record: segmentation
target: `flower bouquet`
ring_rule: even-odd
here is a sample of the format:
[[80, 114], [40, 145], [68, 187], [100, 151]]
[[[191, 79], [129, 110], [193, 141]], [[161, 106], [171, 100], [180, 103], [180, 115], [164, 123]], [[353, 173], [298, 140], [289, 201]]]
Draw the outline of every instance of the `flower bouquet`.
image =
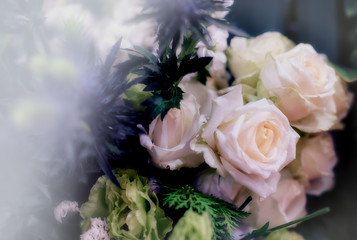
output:
[[[139, 22], [121, 33], [115, 22], [93, 21], [90, 14], [81, 14], [88, 26], [98, 25], [98, 32], [78, 34], [82, 26], [74, 19], [67, 21], [63, 32], [65, 47], [51, 32], [52, 41], [41, 41], [42, 28], [36, 29], [43, 54], [29, 54], [26, 72], [36, 80], [24, 97], [18, 97], [9, 114], [11, 121], [0, 120], [9, 125], [9, 135], [25, 136], [43, 149], [37, 149], [37, 168], [41, 178], [54, 180], [52, 186], [36, 184], [38, 189], [52, 205], [58, 229], [63, 223], [70, 227], [80, 226], [80, 239], [171, 239], [304, 239], [301, 235], [287, 228], [329, 211], [328, 207], [309, 214], [305, 210], [307, 195], [319, 196], [334, 186], [334, 167], [337, 161], [333, 140], [329, 131], [343, 128], [342, 120], [347, 114], [354, 96], [348, 90], [342, 69], [335, 66], [308, 44], [296, 44], [278, 32], [268, 32], [253, 38], [231, 25], [224, 18], [234, 1], [196, 0], [151, 0], [140, 3], [143, 11], [134, 10], [136, 16], [130, 16], [131, 22]], [[48, 13], [46, 27], [60, 28], [56, 16], [78, 10], [79, 5], [64, 5], [53, 9], [46, 0], [42, 6]], [[128, 11], [130, 4], [119, 1], [106, 7]], [[115, 40], [106, 37], [113, 31], [124, 37], [117, 40], [109, 51], [107, 42]], [[39, 220], [35, 217], [25, 223], [29, 226]], [[98, 61], [108, 51], [106, 61]], [[68, 188], [68, 183], [74, 183], [75, 189]]]

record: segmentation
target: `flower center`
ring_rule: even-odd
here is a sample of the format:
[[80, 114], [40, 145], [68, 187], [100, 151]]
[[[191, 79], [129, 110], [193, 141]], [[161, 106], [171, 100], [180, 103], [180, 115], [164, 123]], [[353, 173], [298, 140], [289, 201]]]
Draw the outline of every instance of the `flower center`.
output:
[[268, 157], [269, 153], [276, 143], [276, 138], [277, 134], [276, 133], [277, 129], [276, 128], [271, 122], [266, 121], [259, 124], [256, 132], [255, 141], [257, 146], [259, 150], [264, 156]]
[[319, 68], [316, 67], [316, 64], [314, 64], [309, 61], [305, 61], [305, 65], [306, 67], [309, 71], [317, 80], [320, 79], [320, 73]]

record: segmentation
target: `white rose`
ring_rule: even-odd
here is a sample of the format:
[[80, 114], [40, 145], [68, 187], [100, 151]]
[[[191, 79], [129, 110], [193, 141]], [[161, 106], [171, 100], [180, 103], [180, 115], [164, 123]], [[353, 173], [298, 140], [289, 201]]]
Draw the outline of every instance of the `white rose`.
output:
[[338, 79], [336, 73], [312, 47], [311, 45], [305, 44], [300, 44], [291, 50], [277, 56], [270, 56], [261, 70], [260, 76], [262, 83], [266, 89], [269, 96], [275, 96], [277, 99], [276, 103], [279, 108], [287, 117], [292, 125], [306, 132], [316, 132], [328, 130], [337, 122], [336, 111], [336, 104], [334, 100], [335, 91], [334, 87]]
[[285, 52], [294, 47], [294, 43], [288, 39], [284, 36], [277, 32], [268, 32], [251, 39], [236, 37], [231, 40], [230, 46], [227, 50], [229, 56], [228, 65], [232, 73], [236, 80], [235, 80], [234, 84], [243, 83], [255, 87], [258, 80], [259, 74], [261, 68], [264, 64], [266, 60], [268, 54], [274, 55], [274, 56]]
[[173, 108], [168, 111], [163, 120], [161, 120], [161, 116], [157, 116], [149, 125], [149, 133], [140, 135], [140, 142], [143, 147], [147, 148], [152, 158], [153, 163], [158, 167], [174, 170], [179, 169], [182, 167], [196, 167], [203, 162], [202, 156], [200, 156], [190, 149], [190, 141], [195, 138], [205, 118], [200, 114], [199, 107], [195, 97], [190, 94], [184, 94], [184, 97], [180, 104], [180, 109]]
[[239, 85], [232, 88], [231, 92], [224, 95], [213, 100], [213, 104], [211, 116], [207, 124], [204, 128], [201, 136], [192, 142], [192, 148], [199, 152], [204, 153], [205, 160], [208, 165], [216, 169], [221, 176], [231, 175], [234, 180], [263, 197], [267, 196], [276, 190], [277, 183], [280, 177], [279, 171], [291, 161], [295, 158], [295, 149], [299, 136], [290, 126], [288, 120], [279, 109], [275, 107], [273, 103], [265, 99], [243, 105], [241, 90], [241, 86]]
[[251, 214], [248, 218], [247, 221], [251, 223], [253, 226], [260, 227], [269, 222], [269, 227], [274, 227], [302, 217], [306, 214], [305, 208], [306, 202], [306, 196], [304, 188], [302, 184], [297, 181], [293, 180], [287, 172], [283, 172], [282, 177], [278, 185], [277, 191], [272, 194], [268, 197], [262, 200], [261, 200], [253, 195], [253, 200], [250, 204], [250, 210]]
[[334, 184], [334, 174], [333, 169], [337, 162], [337, 157], [334, 150], [333, 140], [329, 133], [325, 132], [311, 137], [308, 136], [300, 139], [297, 146], [297, 159], [289, 167], [290, 171], [305, 184], [306, 192], [313, 195], [320, 195], [324, 192], [332, 188]]

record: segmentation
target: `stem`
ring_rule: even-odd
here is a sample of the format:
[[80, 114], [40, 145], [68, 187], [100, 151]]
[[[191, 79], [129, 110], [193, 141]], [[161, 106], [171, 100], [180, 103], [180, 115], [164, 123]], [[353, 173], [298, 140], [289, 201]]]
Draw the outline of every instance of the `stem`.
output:
[[327, 207], [322, 209], [321, 209], [317, 211], [299, 219], [295, 220], [292, 221], [282, 225], [272, 228], [266, 231], [271, 232], [290, 226], [293, 225], [297, 223], [312, 219], [323, 214], [325, 214], [329, 212], [330, 210], [331, 209]]

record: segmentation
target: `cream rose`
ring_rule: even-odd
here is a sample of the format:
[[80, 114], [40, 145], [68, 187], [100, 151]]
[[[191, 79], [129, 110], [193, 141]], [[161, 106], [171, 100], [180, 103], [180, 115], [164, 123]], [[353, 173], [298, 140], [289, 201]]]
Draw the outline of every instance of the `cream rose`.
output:
[[326, 132], [313, 136], [308, 136], [300, 139], [297, 145], [297, 159], [292, 162], [288, 167], [295, 177], [301, 180], [305, 184], [306, 192], [313, 195], [320, 195], [324, 192], [331, 189], [334, 184], [334, 174], [333, 169], [337, 162], [337, 158], [334, 149], [333, 140], [330, 134]]
[[247, 220], [253, 226], [260, 227], [269, 222], [269, 227], [275, 227], [290, 221], [295, 220], [302, 217], [306, 214], [305, 208], [306, 202], [306, 196], [304, 186], [297, 181], [293, 180], [288, 173], [289, 172], [283, 171], [281, 180], [280, 180], [276, 191], [264, 200], [260, 200], [259, 197], [252, 196], [253, 200], [250, 204], [250, 210], [251, 214]]
[[228, 56], [229, 54], [228, 66], [236, 80], [233, 84], [237, 84], [242, 83], [255, 87], [259, 77], [259, 73], [261, 68], [264, 64], [266, 60], [268, 54], [274, 55], [278, 55], [287, 51], [294, 47], [294, 43], [288, 39], [284, 36], [277, 32], [268, 32], [253, 38], [249, 39], [240, 37], [236, 37], [231, 40], [230, 46], [227, 50]]
[[147, 148], [152, 158], [153, 163], [158, 167], [174, 170], [179, 169], [182, 167], [196, 167], [203, 162], [203, 157], [191, 150], [190, 145], [190, 141], [195, 138], [205, 118], [200, 113], [198, 104], [194, 96], [186, 93], [180, 104], [180, 109], [171, 108], [162, 121], [160, 115], [154, 119], [149, 126], [149, 133], [140, 135], [140, 142], [143, 147]]
[[279, 171], [291, 161], [295, 158], [296, 143], [299, 138], [298, 134], [290, 127], [288, 120], [280, 110], [269, 101], [265, 99], [243, 105], [241, 86], [239, 85], [232, 88], [231, 92], [215, 99], [213, 103], [211, 116], [200, 137], [193, 141], [191, 145], [193, 149], [204, 154], [205, 162], [213, 168], [216, 168], [218, 173], [224, 177], [229, 175], [237, 182], [248, 188], [264, 198], [276, 190], [277, 183], [279, 179]]
[[292, 125], [306, 132], [316, 132], [328, 130], [337, 122], [336, 109], [336, 103], [334, 98], [335, 90], [335, 85], [338, 80], [336, 73], [312, 47], [311, 45], [305, 44], [300, 44], [291, 50], [277, 56], [270, 56], [261, 71], [260, 76], [262, 83], [266, 89], [269, 96], [275, 96], [277, 99], [276, 103], [279, 108], [287, 117]]

